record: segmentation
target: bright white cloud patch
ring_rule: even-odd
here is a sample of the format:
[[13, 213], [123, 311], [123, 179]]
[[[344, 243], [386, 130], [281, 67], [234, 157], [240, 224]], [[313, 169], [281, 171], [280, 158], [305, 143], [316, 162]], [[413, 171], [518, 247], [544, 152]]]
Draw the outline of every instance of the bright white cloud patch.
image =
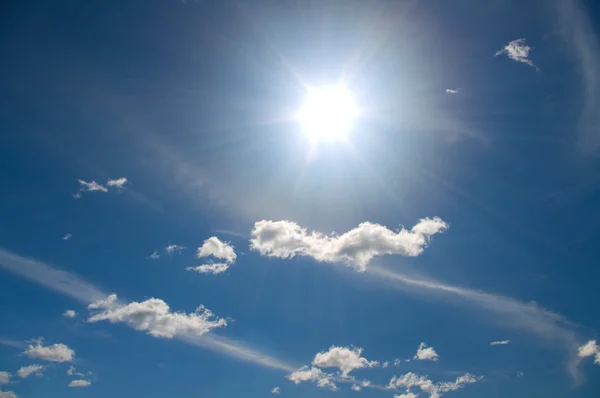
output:
[[82, 388], [89, 387], [91, 384], [91, 382], [87, 380], [83, 380], [81, 379], [79, 380], [72, 380], [68, 385], [68, 387], [75, 387]]
[[518, 62], [524, 63], [538, 70], [538, 68], [529, 58], [530, 52], [534, 49], [527, 45], [525, 38], [520, 38], [512, 41], [503, 48], [495, 53], [495, 56], [505, 54], [511, 59]]
[[41, 365], [30, 365], [28, 366], [22, 367], [17, 371], [17, 375], [21, 378], [24, 379], [28, 377], [33, 374], [37, 376], [41, 376], [45, 368], [45, 366]]
[[177, 335], [201, 335], [215, 328], [227, 326], [225, 319], [215, 317], [211, 311], [203, 306], [199, 306], [196, 312], [188, 314], [184, 313], [172, 312], [167, 304], [161, 299], [152, 298], [142, 302], [134, 302], [124, 305], [118, 303], [116, 294], [112, 294], [106, 299], [89, 305], [88, 308], [92, 310], [102, 310], [89, 318], [88, 322], [108, 321], [112, 323], [124, 323], [137, 330], [146, 332], [154, 337], [171, 338]]
[[424, 360], [428, 360], [437, 361], [439, 358], [439, 356], [433, 347], [429, 347], [424, 343], [422, 342], [419, 346], [417, 352], [414, 357], [413, 359]]
[[165, 249], [165, 251], [169, 254], [179, 253], [185, 249], [185, 247], [180, 245], [168, 245]]
[[0, 371], [0, 385], [4, 385], [9, 383], [10, 382], [11, 374], [8, 372], [4, 371]]
[[79, 179], [78, 181], [80, 185], [80, 190], [86, 192], [93, 192], [97, 191], [102, 192], [108, 192], [108, 189], [102, 185], [97, 183], [94, 181], [87, 182], [83, 180]]
[[445, 231], [449, 227], [440, 217], [421, 219], [410, 231], [403, 228], [395, 232], [382, 225], [366, 222], [362, 223], [357, 227], [341, 235], [334, 234], [326, 235], [316, 231], [310, 232], [291, 221], [268, 221], [264, 220], [256, 222], [251, 233], [251, 249], [257, 251], [262, 255], [281, 258], [291, 258], [297, 255], [308, 256], [320, 262], [342, 262], [352, 265], [359, 271], [364, 271], [367, 265], [372, 258], [377, 256], [388, 255], [418, 256], [422, 253], [432, 235]]
[[595, 340], [591, 340], [589, 341], [583, 345], [578, 348], [578, 356], [580, 357], [584, 357], [595, 356], [595, 358], [594, 363], [599, 364], [600, 364], [600, 347], [597, 345]]
[[394, 398], [415, 398], [419, 397], [415, 394], [411, 392], [408, 392], [404, 394], [394, 395]]
[[459, 90], [457, 89], [451, 89], [449, 88], [445, 90], [446, 93], [451, 94], [457, 94]]
[[122, 178], [114, 179], [109, 179], [107, 183], [108, 188], [109, 187], [113, 187], [121, 190], [128, 181], [129, 180], [125, 177], [120, 177]]
[[75, 318], [77, 314], [76, 311], [72, 310], [67, 310], [62, 314], [64, 317], [71, 318]]
[[508, 345], [510, 342], [510, 340], [504, 340], [500, 341], [496, 341], [490, 342], [490, 346], [503, 345]]
[[214, 263], [210, 264], [206, 264], [194, 267], [187, 267], [186, 270], [193, 271], [204, 274], [219, 274], [225, 272], [229, 267], [229, 265], [225, 263]]
[[204, 241], [202, 246], [197, 250], [197, 258], [202, 258], [210, 256], [222, 260], [224, 260], [228, 263], [232, 264], [236, 260], [237, 256], [233, 248], [229, 243], [220, 241], [217, 237], [210, 237]]
[[280, 394], [280, 387], [274, 387], [271, 391], [272, 394], [278, 394], [276, 395]]
[[69, 233], [65, 234], [62, 238], [62, 240], [66, 240], [65, 241], [70, 239], [72, 236], [72, 234]]
[[288, 379], [296, 384], [300, 384], [302, 382], [307, 382], [309, 381], [316, 382], [319, 387], [324, 388], [328, 388], [335, 391], [337, 387], [333, 381], [331, 380], [332, 376], [325, 373], [320, 369], [315, 367], [309, 368], [308, 366], [304, 366], [292, 373], [287, 376]]
[[24, 353], [26, 356], [52, 362], [57, 362], [59, 363], [72, 361], [76, 352], [64, 344], [55, 344], [48, 346], [42, 346], [43, 340], [41, 338], [34, 341], [35, 345], [30, 344]]
[[365, 358], [361, 356], [363, 349], [354, 347], [353, 348], [339, 347], [332, 346], [329, 350], [316, 354], [312, 364], [321, 368], [338, 368], [341, 372], [342, 377], [347, 377], [352, 370], [379, 365], [376, 361], [369, 361]]
[[362, 387], [356, 384], [354, 384], [351, 386], [351, 390], [356, 391], [357, 391], [357, 392], [362, 390]]
[[408, 394], [411, 388], [417, 388], [429, 394], [431, 398], [439, 398], [442, 393], [453, 391], [463, 388], [466, 385], [474, 383], [482, 379], [483, 378], [478, 378], [468, 373], [459, 377], [454, 382], [449, 382], [435, 383], [425, 376], [419, 376], [414, 373], [410, 372], [398, 377], [394, 376], [390, 381], [388, 388], [393, 389], [406, 388]]

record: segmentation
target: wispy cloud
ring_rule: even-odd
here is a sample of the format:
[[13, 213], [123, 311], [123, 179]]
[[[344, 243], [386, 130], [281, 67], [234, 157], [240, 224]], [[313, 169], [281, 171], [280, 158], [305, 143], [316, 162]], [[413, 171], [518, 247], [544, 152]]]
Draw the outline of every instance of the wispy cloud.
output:
[[0, 391], [0, 398], [18, 398], [18, 397], [15, 392], [9, 391]]
[[508, 345], [510, 342], [510, 340], [505, 340], [501, 341], [496, 341], [490, 342], [490, 346], [504, 345]]
[[62, 240], [66, 240], [65, 241], [70, 239], [72, 236], [72, 234], [69, 233], [65, 234], [62, 238]]
[[374, 257], [393, 254], [413, 257], [421, 254], [428, 243], [430, 237], [447, 229], [448, 225], [439, 217], [422, 219], [409, 230], [403, 228], [396, 232], [391, 230], [384, 226], [368, 222], [362, 223], [357, 227], [339, 236], [334, 234], [328, 235], [315, 231], [309, 231], [290, 221], [268, 221], [264, 220], [256, 222], [251, 233], [251, 249], [257, 251], [262, 255], [283, 258], [291, 258], [298, 255], [311, 257], [320, 262], [340, 262], [350, 264], [359, 271], [364, 271], [370, 261]]
[[459, 89], [451, 89], [449, 88], [445, 90], [446, 93], [451, 94], [457, 94], [459, 91]]
[[230, 266], [226, 263], [212, 263], [210, 264], [204, 264], [199, 266], [191, 267], [186, 268], [187, 271], [192, 271], [197, 272], [203, 274], [211, 274], [215, 275], [220, 274], [226, 271]]
[[80, 190], [84, 192], [108, 192], [108, 189], [102, 185], [97, 183], [94, 181], [86, 182], [85, 180], [79, 179], [78, 181], [80, 185]]
[[109, 179], [107, 182], [107, 186], [119, 189], [121, 189], [125, 186], [124, 185], [128, 183], [128, 179], [125, 177], [120, 177], [122, 178], [114, 179]]
[[81, 380], [72, 380], [68, 385], [68, 387], [82, 388], [89, 387], [91, 384], [91, 382], [87, 380], [79, 379]]
[[469, 384], [476, 383], [482, 379], [475, 376], [469, 373], [459, 377], [454, 382], [447, 382], [435, 383], [426, 376], [420, 376], [414, 373], [410, 372], [398, 377], [394, 376], [390, 381], [388, 387], [390, 389], [396, 389], [403, 388], [407, 389], [414, 388], [419, 388], [420, 390], [429, 394], [431, 398], [439, 398], [441, 394], [451, 391], [455, 391], [464, 387]]
[[62, 314], [64, 317], [71, 318], [75, 318], [77, 314], [76, 311], [72, 310], [67, 310]]
[[[21, 256], [0, 248], [0, 268], [32, 281], [85, 304], [90, 304], [106, 298], [109, 295], [91, 284], [74, 275], [64, 271], [56, 269], [40, 261]], [[293, 371], [296, 367], [282, 360], [253, 348], [246, 343], [229, 338], [210, 333], [200, 336], [181, 335], [176, 337], [189, 344], [211, 350], [239, 360], [265, 367], [288, 372]], [[0, 339], [0, 345], [4, 340]]]
[[146, 258], [150, 259], [155, 260], [156, 260], [160, 258], [160, 254], [156, 250]]
[[6, 371], [0, 371], [0, 385], [4, 385], [9, 383], [10, 381], [11, 375], [12, 374]]
[[272, 394], [278, 394], [276, 395], [280, 394], [280, 387], [274, 387], [271, 391]]
[[181, 253], [185, 248], [185, 247], [180, 245], [176, 245], [172, 244], [174, 245], [169, 245], [166, 247], [165, 248], [165, 252], [168, 254]]
[[540, 69], [529, 59], [530, 52], [534, 49], [526, 44], [526, 38], [521, 38], [512, 41], [500, 50], [496, 52], [494, 56], [498, 56], [504, 54], [508, 56], [511, 59], [518, 62], [524, 63], [538, 70]]

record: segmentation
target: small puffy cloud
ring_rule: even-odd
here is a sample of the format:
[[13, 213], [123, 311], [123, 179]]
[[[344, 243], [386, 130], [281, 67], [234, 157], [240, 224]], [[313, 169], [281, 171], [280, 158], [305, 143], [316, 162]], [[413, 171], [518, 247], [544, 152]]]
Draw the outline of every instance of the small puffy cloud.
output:
[[151, 255], [148, 256], [148, 260], [149, 259], [155, 260], [160, 258], [160, 253], [159, 255], [158, 251], [154, 251]]
[[62, 240], [66, 240], [65, 241], [70, 239], [72, 236], [72, 234], [69, 233], [65, 234], [62, 238]]
[[390, 363], [389, 361], [386, 361], [382, 363], [382, 368], [386, 368], [389, 367]]
[[439, 358], [439, 356], [433, 347], [429, 347], [424, 343], [422, 342], [419, 346], [418, 350], [413, 359], [424, 360], [428, 360], [437, 361]]
[[97, 191], [102, 192], [108, 192], [108, 189], [102, 185], [97, 183], [94, 181], [87, 182], [83, 180], [79, 179], [78, 181], [80, 185], [80, 190], [86, 192], [93, 192]]
[[66, 373], [67, 373], [67, 375], [71, 376], [76, 372], [76, 368], [74, 366], [70, 366]]
[[76, 311], [72, 310], [67, 310], [62, 314], [64, 317], [71, 318], [75, 318], [77, 314]]
[[471, 384], [481, 380], [483, 378], [478, 378], [469, 373], [459, 377], [454, 382], [449, 382], [435, 383], [425, 376], [419, 376], [411, 372], [410, 372], [398, 377], [394, 376], [390, 381], [388, 388], [391, 389], [406, 388], [407, 390], [414, 388], [418, 388], [422, 391], [430, 394], [430, 398], [439, 398], [443, 393], [460, 389], [469, 384]]
[[76, 193], [72, 195], [74, 199], [81, 199], [82, 195], [78, 192], [79, 193]]
[[451, 89], [449, 88], [445, 90], [446, 93], [451, 94], [457, 94], [459, 90], [457, 89]]
[[505, 54], [511, 59], [518, 62], [524, 63], [536, 69], [537, 71], [538, 67], [529, 59], [530, 52], [534, 49], [527, 45], [525, 38], [520, 38], [512, 41], [503, 48], [496, 52], [494, 56]]
[[31, 358], [35, 358], [51, 362], [56, 362], [60, 363], [65, 362], [71, 362], [76, 352], [64, 344], [55, 344], [48, 346], [43, 346], [43, 339], [41, 338], [34, 341], [35, 345], [30, 344], [23, 354]]
[[28, 377], [33, 374], [37, 376], [41, 376], [45, 368], [45, 366], [41, 365], [30, 365], [28, 366], [22, 367], [17, 371], [17, 375], [21, 378], [24, 379]]
[[376, 256], [389, 255], [417, 256], [421, 254], [428, 243], [431, 236], [446, 230], [449, 226], [440, 217], [422, 219], [412, 228], [408, 230], [403, 228], [396, 232], [391, 230], [384, 226], [368, 222], [362, 223], [357, 227], [341, 235], [334, 234], [326, 235], [320, 232], [308, 230], [291, 221], [270, 221], [264, 220], [256, 222], [251, 232], [251, 249], [257, 251], [262, 255], [281, 258], [292, 258], [297, 255], [310, 257], [320, 262], [344, 262], [354, 267], [359, 271], [364, 271], [370, 260]]
[[496, 341], [490, 342], [490, 346], [504, 345], [508, 345], [510, 342], [510, 340], [504, 340], [500, 341]]
[[274, 387], [271, 391], [272, 394], [278, 394], [276, 395], [280, 394], [280, 387]]
[[168, 245], [165, 249], [165, 250], [168, 254], [181, 253], [185, 248], [184, 246], [178, 245]]
[[161, 338], [172, 338], [176, 335], [187, 334], [201, 335], [215, 328], [226, 326], [227, 322], [222, 318], [218, 318], [208, 309], [200, 305], [195, 312], [189, 314], [171, 311], [169, 306], [161, 299], [152, 298], [142, 302], [133, 302], [124, 305], [118, 303], [116, 294], [112, 294], [108, 298], [89, 305], [88, 309], [101, 311], [89, 317], [88, 322], [108, 321], [112, 323], [124, 323], [137, 330], [146, 332], [154, 337]]
[[362, 390], [362, 387], [356, 384], [353, 384], [351, 387], [351, 388], [353, 391], [357, 391], [357, 392]]
[[595, 358], [594, 363], [599, 364], [600, 364], [600, 347], [597, 345], [595, 340], [591, 340], [589, 341], [583, 345], [578, 348], [578, 356], [580, 357], [584, 357], [595, 356]]
[[0, 398], [18, 398], [18, 397], [15, 392], [9, 391], [0, 391]]
[[338, 347], [332, 346], [329, 350], [316, 354], [312, 364], [321, 368], [338, 368], [341, 372], [342, 377], [347, 377], [350, 372], [356, 369], [375, 366], [379, 363], [375, 361], [369, 361], [365, 358], [361, 356], [362, 352], [362, 348], [356, 348]]
[[202, 258], [210, 256], [221, 260], [225, 260], [226, 262], [231, 264], [235, 262], [237, 256], [233, 248], [229, 243], [220, 241], [217, 237], [210, 237], [204, 241], [202, 246], [198, 248], [197, 253], [197, 258]]
[[315, 367], [309, 368], [308, 366], [304, 366], [285, 377], [296, 384], [309, 381], [316, 382], [319, 387], [324, 388], [328, 388], [335, 391], [337, 387], [331, 379], [332, 376], [324, 373], [321, 369]]
[[68, 387], [74, 388], [72, 387], [81, 388], [89, 387], [91, 384], [91, 382], [87, 380], [80, 379], [78, 380], [72, 380], [68, 385]]
[[219, 274], [225, 272], [229, 267], [229, 265], [225, 263], [214, 263], [210, 264], [206, 264], [194, 267], [187, 267], [186, 270], [193, 271], [204, 274]]
[[109, 179], [107, 183], [108, 188], [109, 187], [113, 187], [121, 190], [128, 181], [129, 180], [125, 177], [120, 177], [122, 178], [114, 179]]
[[394, 395], [394, 398], [416, 398], [419, 396], [411, 392], [408, 392], [404, 394]]
[[4, 371], [0, 371], [0, 385], [4, 385], [9, 383], [10, 382], [11, 374], [8, 372]]
[[394, 362], [394, 366], [396, 367], [400, 366], [401, 362], [401, 360], [399, 359], [395, 359]]

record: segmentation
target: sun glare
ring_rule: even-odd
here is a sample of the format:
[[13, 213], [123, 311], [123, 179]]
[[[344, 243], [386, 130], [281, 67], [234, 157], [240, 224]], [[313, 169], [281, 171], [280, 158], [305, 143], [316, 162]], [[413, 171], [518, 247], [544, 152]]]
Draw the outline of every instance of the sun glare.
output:
[[344, 87], [339, 85], [329, 87], [309, 88], [302, 107], [297, 116], [299, 121], [308, 137], [314, 142], [344, 140], [351, 129], [354, 121], [358, 115], [358, 110], [351, 92]]

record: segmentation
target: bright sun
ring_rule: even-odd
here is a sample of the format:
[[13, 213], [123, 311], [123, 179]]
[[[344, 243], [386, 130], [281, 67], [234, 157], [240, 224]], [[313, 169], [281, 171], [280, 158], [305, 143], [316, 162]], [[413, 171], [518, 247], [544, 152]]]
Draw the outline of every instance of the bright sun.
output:
[[307, 136], [314, 142], [344, 140], [351, 129], [354, 121], [358, 115], [358, 110], [351, 92], [350, 93], [344, 86], [334, 86], [315, 88], [309, 88], [302, 107], [297, 116]]

